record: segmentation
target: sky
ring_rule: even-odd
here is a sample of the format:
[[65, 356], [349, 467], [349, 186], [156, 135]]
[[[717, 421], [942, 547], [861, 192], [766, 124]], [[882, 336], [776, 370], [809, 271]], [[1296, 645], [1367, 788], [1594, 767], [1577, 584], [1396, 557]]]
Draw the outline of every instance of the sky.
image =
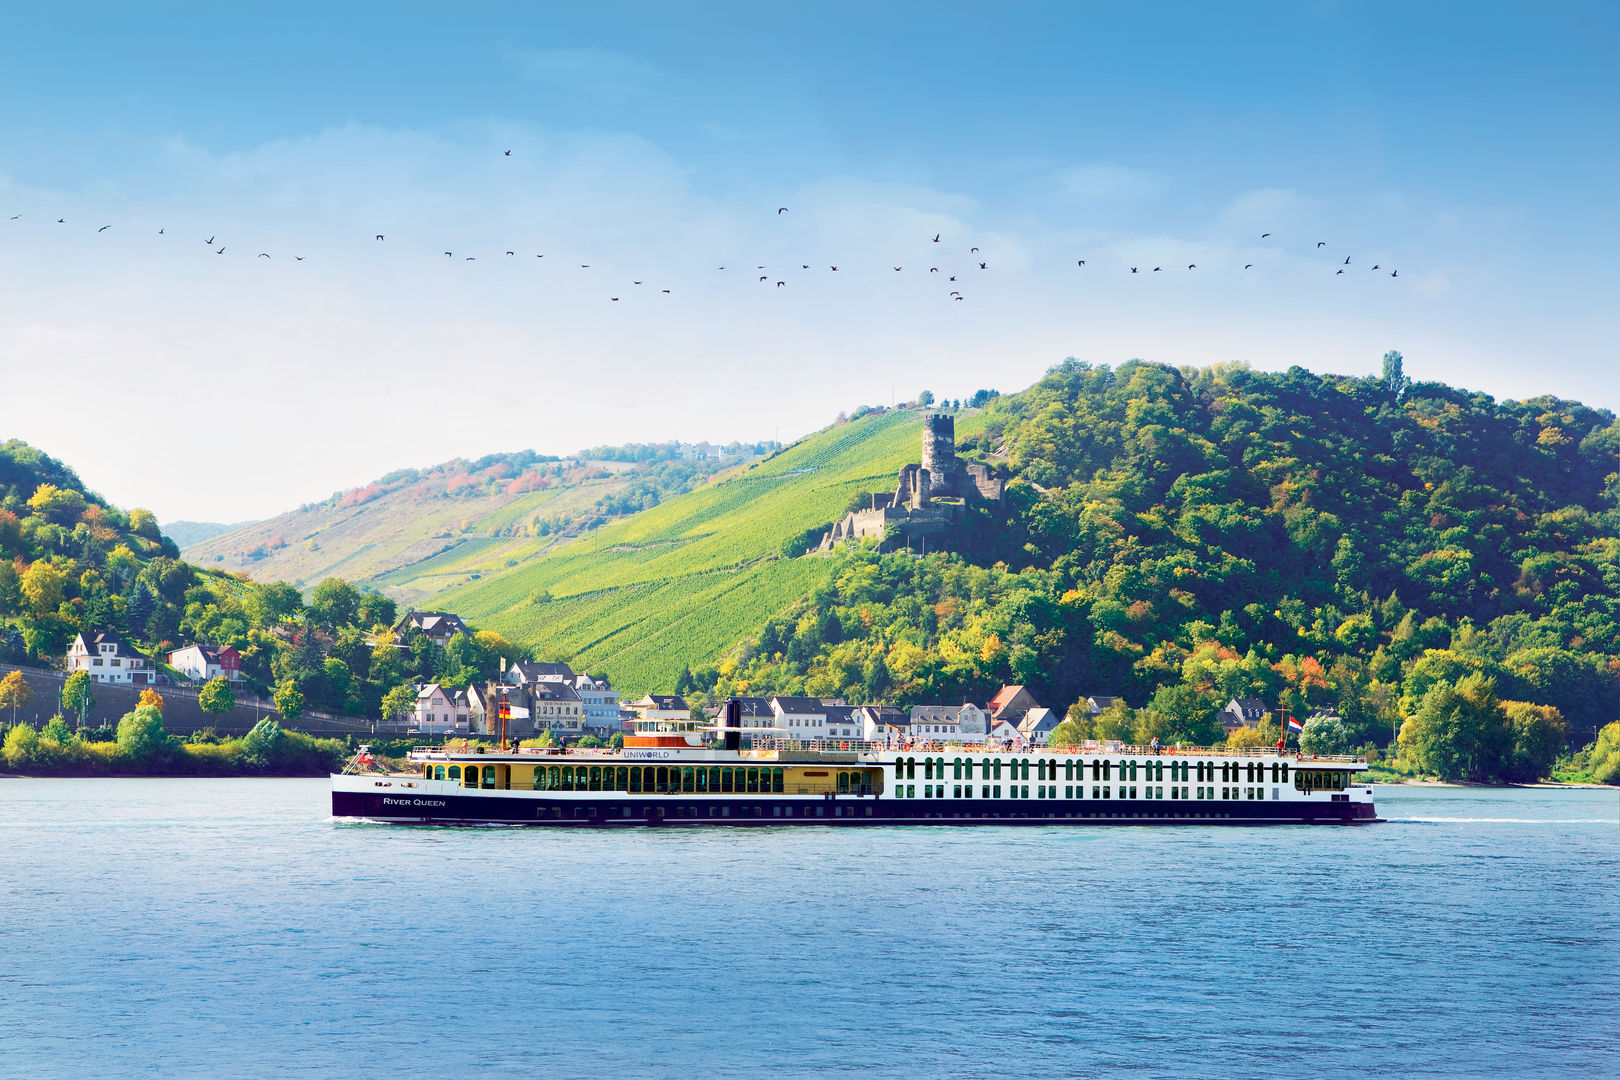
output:
[[1513, 399], [1553, 394], [1620, 411], [1614, 178], [1620, 173], [1620, 8], [1610, 4], [1334, 3], [537, 4], [283, 3], [8, 4], [0, 44], [0, 438], [21, 438], [65, 461], [101, 496], [170, 521], [259, 519], [407, 467], [524, 448], [559, 454], [606, 442], [795, 439], [860, 404], [1023, 388], [1065, 357], [1372, 374], [1388, 348], [1404, 352], [1407, 373]]

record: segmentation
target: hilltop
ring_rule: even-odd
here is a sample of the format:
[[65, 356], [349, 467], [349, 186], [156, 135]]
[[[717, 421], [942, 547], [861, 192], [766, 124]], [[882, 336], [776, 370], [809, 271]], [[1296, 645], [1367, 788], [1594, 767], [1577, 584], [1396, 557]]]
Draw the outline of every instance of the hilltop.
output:
[[[608, 673], [630, 693], [671, 688], [685, 669], [713, 662], [775, 614], [826, 582], [835, 561], [802, 554], [866, 492], [893, 490], [898, 468], [919, 458], [923, 413], [907, 409], [869, 413], [814, 433], [761, 462], [726, 470], [701, 487], [506, 570], [496, 554], [446, 559], [442, 569], [465, 575], [489, 575], [434, 596], [434, 604], [508, 636], [536, 643], [544, 651]], [[975, 431], [972, 415], [962, 417], [962, 431]], [[397, 574], [419, 575], [425, 567]]]
[[424, 470], [399, 470], [370, 483], [259, 522], [249, 523], [195, 540], [184, 547], [184, 557], [201, 566], [244, 572], [261, 581], [284, 580], [304, 590], [332, 575], [366, 586], [388, 579], [388, 594], [403, 602], [417, 603], [466, 576], [449, 568], [471, 559], [505, 569], [615, 518], [644, 509], [697, 484], [728, 463], [757, 456], [766, 447], [736, 445], [727, 449], [670, 445], [602, 447], [565, 459], [524, 452], [491, 455], [472, 461], [457, 459]]

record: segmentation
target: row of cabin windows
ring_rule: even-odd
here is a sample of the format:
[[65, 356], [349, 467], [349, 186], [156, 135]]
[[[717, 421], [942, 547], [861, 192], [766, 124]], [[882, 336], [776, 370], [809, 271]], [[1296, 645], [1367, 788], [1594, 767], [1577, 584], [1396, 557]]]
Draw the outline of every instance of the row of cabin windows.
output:
[[1297, 790], [1309, 792], [1321, 790], [1332, 791], [1343, 791], [1350, 784], [1350, 774], [1342, 770], [1315, 770], [1299, 769], [1295, 771], [1294, 785]]
[[[1092, 781], [1122, 780], [1163, 782], [1168, 771], [1171, 782], [1189, 782], [1195, 778], [1200, 782], [1214, 782], [1218, 771], [1220, 780], [1229, 784], [1239, 782], [1264, 783], [1268, 766], [1262, 762], [1195, 762], [1179, 761], [1095, 760], [1089, 763]], [[951, 780], [973, 780], [976, 763], [984, 780], [1003, 779], [1004, 764], [1000, 759], [975, 760], [958, 757], [953, 759], [926, 757], [921, 760], [923, 780], [945, 780], [949, 768]], [[1072, 760], [1037, 759], [1034, 763], [1036, 781], [1057, 781], [1060, 773], [1065, 781], [1084, 780], [1087, 762]], [[1015, 759], [1005, 763], [1007, 779], [1031, 780], [1031, 760]], [[903, 758], [896, 761], [896, 779], [917, 779], [917, 758]], [[1273, 763], [1269, 766], [1271, 783], [1286, 783], [1289, 777], [1289, 764]]]
[[[1118, 788], [1117, 799], [1179, 799], [1265, 800], [1264, 787], [1256, 786], [1246, 787], [1230, 786], [1221, 788], [1219, 797], [1214, 787], [1168, 786], [1155, 785], [1145, 786], [1120, 784]], [[1035, 785], [1035, 799], [1073, 799], [1086, 797], [1085, 785], [1066, 785], [1062, 787], [1052, 785]], [[1099, 800], [1116, 798], [1112, 784], [1092, 785], [1090, 798]], [[946, 784], [924, 784], [922, 790], [922, 798], [946, 798]], [[1029, 785], [1007, 785], [1005, 797], [1015, 799], [1032, 797]], [[951, 798], [970, 799], [975, 797], [972, 785], [955, 784], [951, 788]], [[982, 785], [979, 797], [985, 799], [999, 799], [1003, 797], [1003, 785]], [[917, 785], [906, 785], [901, 789], [901, 797], [917, 798]], [[1279, 797], [1274, 791], [1273, 798]]]

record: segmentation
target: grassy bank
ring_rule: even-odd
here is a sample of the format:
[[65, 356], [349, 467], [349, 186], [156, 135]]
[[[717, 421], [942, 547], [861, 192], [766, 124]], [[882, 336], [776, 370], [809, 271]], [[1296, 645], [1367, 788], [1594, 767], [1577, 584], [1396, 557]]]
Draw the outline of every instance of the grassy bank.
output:
[[27, 724], [9, 728], [0, 747], [0, 767], [15, 775], [61, 777], [197, 776], [201, 777], [267, 776], [282, 777], [318, 777], [339, 769], [350, 751], [346, 740], [324, 739], [282, 729], [275, 719], [266, 718], [244, 737], [185, 741], [162, 730], [160, 717], [131, 715], [121, 722], [117, 731], [71, 732], [58, 718], [39, 732]]

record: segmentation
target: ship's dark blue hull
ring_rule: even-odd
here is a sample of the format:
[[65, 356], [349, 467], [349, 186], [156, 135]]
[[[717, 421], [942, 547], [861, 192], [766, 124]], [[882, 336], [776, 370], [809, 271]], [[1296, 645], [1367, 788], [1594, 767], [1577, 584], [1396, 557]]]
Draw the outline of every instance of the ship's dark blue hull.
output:
[[333, 817], [420, 824], [510, 824], [582, 827], [664, 826], [879, 825], [1194, 825], [1363, 824], [1380, 821], [1371, 802], [1352, 801], [1170, 800], [1064, 800], [1060, 799], [948, 800], [879, 798], [791, 799], [706, 798], [692, 795], [648, 798], [631, 795], [595, 800], [503, 796], [499, 794], [458, 795], [333, 790]]

